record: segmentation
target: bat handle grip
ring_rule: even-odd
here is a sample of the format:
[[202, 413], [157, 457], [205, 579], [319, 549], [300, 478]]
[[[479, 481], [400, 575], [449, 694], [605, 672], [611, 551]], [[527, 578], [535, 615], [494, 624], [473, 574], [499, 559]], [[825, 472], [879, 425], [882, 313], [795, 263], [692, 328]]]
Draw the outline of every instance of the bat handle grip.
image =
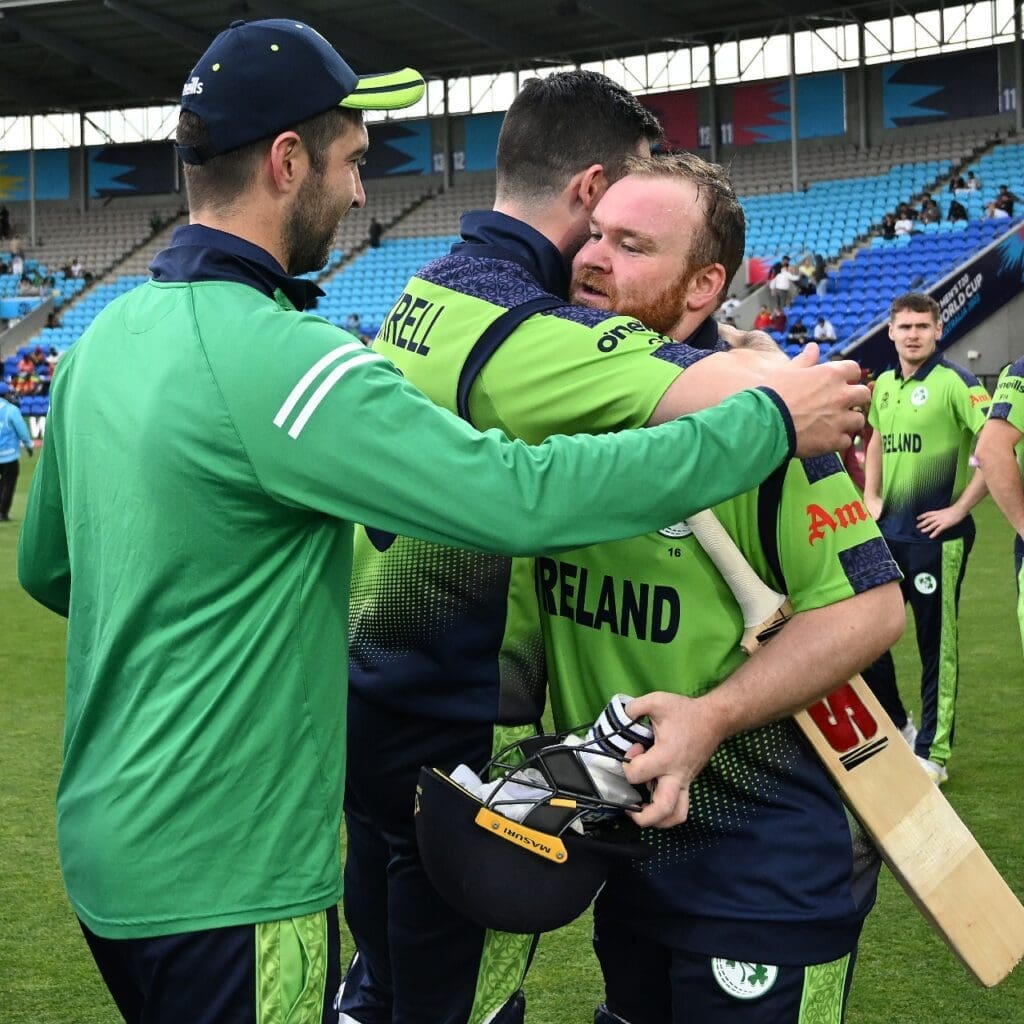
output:
[[740, 607], [745, 627], [756, 627], [775, 616], [786, 602], [786, 597], [770, 588], [755, 572], [728, 533], [711, 510], [706, 510], [689, 517], [686, 521], [702, 548], [712, 561], [733, 594]]

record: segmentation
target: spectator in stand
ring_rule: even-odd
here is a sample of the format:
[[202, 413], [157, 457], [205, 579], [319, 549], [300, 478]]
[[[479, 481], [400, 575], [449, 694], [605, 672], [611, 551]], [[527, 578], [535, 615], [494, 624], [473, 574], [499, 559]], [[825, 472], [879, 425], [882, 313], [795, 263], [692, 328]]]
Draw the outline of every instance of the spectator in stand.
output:
[[772, 317], [768, 306], [762, 305], [757, 315], [754, 320], [753, 327], [756, 330], [767, 331], [771, 329]]
[[10, 510], [19, 473], [19, 462], [20, 452], [23, 447], [30, 458], [34, 452], [33, 444], [20, 410], [6, 399], [10, 389], [6, 383], [0, 382], [0, 522], [10, 522]]
[[776, 272], [772, 277], [769, 286], [772, 304], [781, 307], [787, 307], [793, 296], [792, 288], [799, 280], [799, 274], [791, 269], [788, 255], [782, 259]]
[[787, 327], [787, 318], [785, 312], [780, 306], [776, 306], [771, 315], [771, 330], [778, 334], [785, 334]]
[[48, 313], [44, 329], [58, 329], [62, 326], [60, 320], [55, 310]]
[[11, 239], [11, 250], [12, 256], [10, 268], [10, 273], [20, 280], [24, 274], [24, 259], [20, 249], [20, 245], [16, 239]]
[[359, 313], [350, 313], [346, 319], [345, 325], [345, 329], [351, 333], [357, 335], [361, 333], [361, 318]]
[[942, 218], [940, 209], [936, 201], [930, 197], [923, 200], [920, 215], [920, 220], [922, 224], [935, 223], [939, 223]]
[[951, 193], [955, 193], [968, 190], [968, 186], [967, 182], [961, 174], [954, 174], [950, 181], [949, 190]]
[[1014, 210], [1014, 203], [1022, 200], [1009, 190], [1007, 185], [1001, 184], [996, 198], [987, 206], [986, 216], [990, 218], [1009, 218], [1013, 216]]
[[895, 236], [910, 235], [914, 229], [914, 223], [905, 209], [902, 216], [898, 215], [894, 225]]
[[805, 296], [814, 294], [815, 288], [814, 271], [815, 273], [815, 258], [813, 254], [808, 251], [804, 256], [797, 268], [799, 279], [797, 283], [797, 289], [800, 294]]
[[718, 320], [725, 321], [733, 317], [736, 309], [740, 305], [740, 301], [734, 293], [730, 293], [727, 298], [721, 305], [718, 312], [719, 313]]
[[980, 191], [981, 187], [981, 180], [977, 178], [974, 171], [968, 171], [967, 176], [966, 185], [967, 191]]
[[818, 296], [823, 296], [827, 293], [828, 281], [828, 274], [825, 260], [823, 254], [816, 254], [814, 262], [814, 269], [813, 278]]
[[0, 239], [8, 239], [11, 235], [10, 213], [7, 207], [0, 207]]
[[960, 221], [968, 221], [969, 218], [967, 209], [959, 200], [954, 199], [950, 202], [947, 216], [947, 220], [951, 222]]
[[56, 348], [51, 346], [46, 358], [46, 363], [49, 368], [52, 376], [53, 367], [55, 367], [60, 358], [60, 354]]
[[813, 336], [815, 341], [823, 341], [833, 343], [837, 340], [836, 332], [832, 323], [824, 316], [819, 316], [815, 327]]
[[802, 346], [806, 344], [808, 340], [808, 333], [806, 325], [799, 318], [790, 326], [787, 338], [787, 343]]
[[883, 216], [882, 223], [882, 238], [886, 240], [893, 240], [896, 235], [895, 224], [896, 226], [896, 217], [891, 213], [887, 213]]
[[368, 231], [370, 247], [377, 248], [381, 245], [381, 239], [383, 232], [383, 227], [374, 216], [371, 220]]
[[84, 275], [84, 267], [80, 258], [76, 254], [71, 263], [69, 269], [69, 276], [76, 278], [82, 278]]

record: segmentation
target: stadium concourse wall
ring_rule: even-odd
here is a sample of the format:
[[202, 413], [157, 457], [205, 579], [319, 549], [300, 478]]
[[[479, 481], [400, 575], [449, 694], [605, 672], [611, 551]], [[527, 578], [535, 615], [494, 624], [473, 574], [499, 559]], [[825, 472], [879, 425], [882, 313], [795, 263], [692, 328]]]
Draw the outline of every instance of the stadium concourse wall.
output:
[[[965, 263], [926, 290], [939, 304], [943, 327], [939, 349], [980, 377], [992, 377], [1007, 363], [1021, 355], [1020, 326], [1024, 305], [1024, 223], [1017, 223]], [[856, 360], [875, 375], [896, 365], [895, 349], [889, 337], [887, 321], [881, 321], [842, 351], [842, 355]]]

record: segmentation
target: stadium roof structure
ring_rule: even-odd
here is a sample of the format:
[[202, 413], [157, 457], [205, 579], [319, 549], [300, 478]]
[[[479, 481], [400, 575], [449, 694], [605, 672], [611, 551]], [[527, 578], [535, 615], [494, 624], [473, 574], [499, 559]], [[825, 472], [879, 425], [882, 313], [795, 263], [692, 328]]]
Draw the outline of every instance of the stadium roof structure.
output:
[[326, 35], [359, 73], [413, 66], [429, 77], [440, 78], [589, 62], [773, 34], [822, 26], [871, 20], [935, 9], [942, 0], [856, 0], [844, 5], [835, 0], [722, 0], [710, 6], [705, 0], [519, 0], [505, 7], [492, 0], [303, 0], [285, 3], [270, 0], [71, 0], [0, 0], [0, 116], [116, 109], [178, 102], [184, 77], [215, 34], [237, 18], [289, 17], [307, 21]]

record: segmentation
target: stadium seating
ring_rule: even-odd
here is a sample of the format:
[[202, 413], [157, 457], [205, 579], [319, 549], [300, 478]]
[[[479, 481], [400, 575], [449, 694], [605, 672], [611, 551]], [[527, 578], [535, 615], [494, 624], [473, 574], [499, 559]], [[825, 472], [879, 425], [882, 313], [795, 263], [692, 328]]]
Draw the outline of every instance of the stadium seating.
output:
[[795, 297], [787, 311], [790, 324], [801, 318], [811, 334], [818, 317], [825, 316], [836, 327], [837, 347], [842, 347], [885, 318], [891, 299], [910, 290], [924, 291], [950, 273], [1010, 226], [1011, 220], [987, 220], [930, 225], [931, 229], [885, 242], [879, 237], [830, 275], [828, 292], [825, 296]]
[[[892, 296], [910, 288], [927, 288], [991, 241], [993, 233], [1010, 226], [1006, 219], [985, 219], [984, 211], [1002, 183], [1024, 197], [1024, 144], [1008, 142], [972, 159], [989, 142], [982, 132], [908, 136], [861, 153], [847, 145], [819, 144], [801, 148], [801, 169], [812, 182], [802, 192], [778, 192], [779, 182], [788, 180], [788, 145], [751, 146], [735, 150], [731, 170], [748, 217], [747, 255], [772, 260], [785, 253], [798, 260], [805, 252], [820, 253], [839, 267], [831, 270], [827, 295], [796, 298], [788, 311], [790, 323], [799, 316], [811, 330], [818, 316], [826, 315], [836, 327], [840, 348], [884, 315]], [[327, 267], [313, 276], [325, 290], [316, 312], [342, 327], [351, 313], [359, 313], [363, 333], [373, 334], [409, 276], [425, 262], [445, 252], [457, 237], [459, 215], [466, 209], [490, 208], [494, 193], [494, 171], [458, 174], [451, 189], [441, 193], [439, 175], [369, 181], [367, 207], [351, 211], [341, 224]], [[153, 254], [168, 243], [175, 218], [182, 223], [180, 196], [125, 200], [80, 215], [63, 204], [39, 204], [39, 223], [62, 240], [61, 259], [79, 255], [89, 263], [89, 240], [101, 235], [118, 277], [102, 281], [74, 302], [85, 282], [56, 275], [57, 302], [65, 304], [62, 327], [46, 331], [32, 342], [61, 350], [74, 342], [105, 303], [143, 279]], [[882, 214], [930, 188], [945, 217], [951, 196], [946, 186], [952, 165], [976, 172], [983, 189], [957, 196], [967, 207], [971, 222], [925, 224], [919, 233], [886, 242], [876, 235]], [[173, 224], [136, 249], [154, 210]], [[373, 216], [386, 228], [379, 248], [368, 247], [368, 228]], [[19, 282], [10, 275], [0, 277], [0, 298], [17, 295]], [[43, 272], [57, 263], [34, 251], [26, 264]], [[137, 250], [124, 260], [126, 249]]]
[[155, 212], [165, 222], [178, 215], [183, 207], [183, 197], [173, 196], [126, 196], [107, 201], [94, 200], [84, 213], [74, 204], [62, 201], [44, 201], [36, 204], [36, 244], [28, 247], [30, 211], [27, 203], [9, 203], [12, 225], [25, 243], [27, 254], [52, 268], [67, 266], [76, 256], [81, 259], [86, 270], [97, 277], [106, 273], [129, 252], [152, 234], [151, 220]]

